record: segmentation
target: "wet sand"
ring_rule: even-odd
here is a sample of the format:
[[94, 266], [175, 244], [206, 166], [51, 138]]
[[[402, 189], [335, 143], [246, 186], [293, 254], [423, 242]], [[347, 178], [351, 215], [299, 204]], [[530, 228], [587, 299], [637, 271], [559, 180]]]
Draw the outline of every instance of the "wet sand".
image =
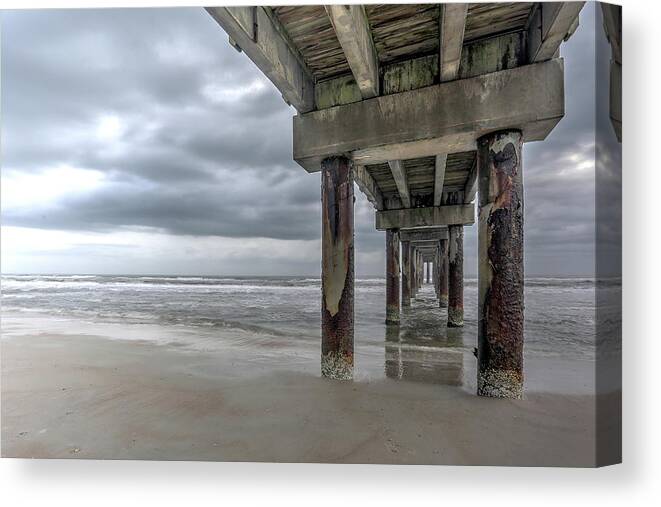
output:
[[[145, 341], [108, 339], [102, 336], [61, 333], [36, 334], [2, 337], [2, 457], [248, 461], [557, 466], [593, 466], [595, 462], [595, 397], [590, 395], [529, 392], [524, 400], [501, 400], [480, 398], [457, 386], [383, 378], [358, 378], [354, 383], [323, 380], [313, 367], [300, 369], [293, 357], [289, 367], [272, 367], [220, 351], [202, 351]], [[605, 406], [618, 404], [618, 395], [606, 395]]]

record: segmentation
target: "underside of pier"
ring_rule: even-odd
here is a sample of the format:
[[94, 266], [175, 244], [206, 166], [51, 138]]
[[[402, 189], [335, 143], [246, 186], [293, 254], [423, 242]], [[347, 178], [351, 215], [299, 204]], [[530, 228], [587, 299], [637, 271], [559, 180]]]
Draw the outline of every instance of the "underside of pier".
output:
[[386, 320], [391, 326], [400, 323], [400, 306], [407, 306], [425, 280], [422, 267], [426, 262], [441, 307], [448, 307], [448, 326], [463, 326], [463, 226], [475, 223], [478, 206], [479, 252], [478, 395], [518, 398], [523, 395], [523, 201], [521, 148], [524, 142], [543, 141], [564, 115], [564, 69], [558, 48], [576, 29], [583, 2], [504, 2], [500, 3], [405, 4], [257, 7], [211, 7], [206, 9], [229, 35], [229, 43], [246, 54], [280, 91], [284, 100], [298, 111], [293, 120], [293, 159], [308, 172], [322, 172], [322, 374], [328, 378], [351, 379], [353, 370], [353, 234], [353, 181], [374, 206], [376, 229], [386, 231]]

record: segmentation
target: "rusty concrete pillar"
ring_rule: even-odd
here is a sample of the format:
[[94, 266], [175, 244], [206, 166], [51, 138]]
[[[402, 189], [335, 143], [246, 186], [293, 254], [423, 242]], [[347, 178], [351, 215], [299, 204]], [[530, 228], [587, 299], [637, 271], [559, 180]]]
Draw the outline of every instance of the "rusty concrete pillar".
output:
[[478, 395], [507, 398], [523, 398], [524, 291], [523, 230], [522, 135], [517, 129], [489, 134], [478, 139], [479, 214], [478, 325]]
[[401, 303], [402, 307], [406, 307], [410, 306], [410, 300], [412, 296], [411, 277], [411, 247], [409, 241], [401, 241], [402, 259], [401, 275], [402, 281], [402, 289]]
[[449, 265], [448, 246], [448, 240], [439, 240], [439, 307], [444, 308], [448, 308], [448, 287], [449, 283], [448, 278]]
[[321, 371], [323, 376], [334, 379], [349, 380], [353, 378], [354, 308], [354, 193], [352, 161], [345, 157], [331, 157], [322, 160], [321, 167], [322, 231], [322, 344]]
[[448, 327], [462, 327], [463, 325], [463, 225], [449, 225], [448, 280]]
[[399, 324], [400, 320], [400, 250], [399, 229], [388, 229], [386, 232], [386, 324]]

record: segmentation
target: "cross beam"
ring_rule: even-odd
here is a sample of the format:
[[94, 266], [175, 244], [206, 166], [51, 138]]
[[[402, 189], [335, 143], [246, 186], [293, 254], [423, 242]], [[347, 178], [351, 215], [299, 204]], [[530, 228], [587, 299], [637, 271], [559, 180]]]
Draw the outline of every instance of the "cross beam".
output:
[[310, 172], [319, 171], [321, 159], [328, 156], [362, 151], [362, 164], [377, 163], [476, 149], [476, 139], [487, 132], [507, 128], [522, 130], [525, 141], [543, 140], [564, 115], [564, 68], [562, 58], [549, 61], [441, 84], [298, 115], [293, 118], [293, 158]]
[[474, 222], [474, 217], [475, 213], [473, 204], [463, 204], [461, 205], [449, 205], [436, 207], [414, 208], [378, 211], [376, 213], [376, 230], [383, 230], [396, 228], [400, 229], [407, 229], [419, 227], [436, 227], [446, 225], [472, 225]]
[[447, 228], [439, 228], [435, 229], [416, 229], [400, 230], [400, 240], [405, 241], [410, 241], [414, 242], [419, 241], [436, 241], [448, 239], [448, 235]]

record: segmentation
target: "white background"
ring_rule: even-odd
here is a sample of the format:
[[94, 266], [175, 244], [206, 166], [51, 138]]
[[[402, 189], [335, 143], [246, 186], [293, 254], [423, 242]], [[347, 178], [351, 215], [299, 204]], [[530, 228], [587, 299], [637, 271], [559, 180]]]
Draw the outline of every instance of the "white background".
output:
[[[661, 142], [659, 120], [661, 48], [658, 42], [661, 34], [659, 2], [651, 0], [624, 0], [624, 197], [624, 464], [597, 470], [465, 467], [316, 465], [50, 460], [0, 460], [0, 502], [4, 505], [150, 505], [247, 504], [292, 505], [457, 505], [575, 505], [599, 502], [600, 506], [658, 504], [661, 494], [659, 458], [661, 385], [658, 374], [661, 355], [661, 318], [659, 266], [661, 225], [659, 221], [661, 178]], [[66, 6], [70, 7], [198, 5], [201, 0], [163, 0], [155, 2], [34, 2], [0, 0], [1, 8]], [[280, 0], [275, 3], [319, 3], [302, 1], [288, 2]], [[232, 4], [250, 3], [233, 0]]]

